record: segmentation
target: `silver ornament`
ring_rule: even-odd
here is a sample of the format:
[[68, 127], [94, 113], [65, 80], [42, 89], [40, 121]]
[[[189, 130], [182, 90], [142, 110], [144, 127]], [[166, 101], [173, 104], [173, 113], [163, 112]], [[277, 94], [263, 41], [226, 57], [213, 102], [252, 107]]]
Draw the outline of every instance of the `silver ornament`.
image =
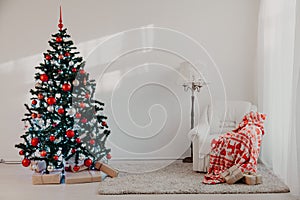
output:
[[54, 169], [53, 165], [48, 165], [47, 170], [50, 172], [54, 170]]
[[54, 107], [52, 106], [48, 106], [47, 109], [49, 112], [53, 112], [54, 111]]
[[72, 62], [71, 60], [69, 63], [69, 66], [73, 66], [74, 64], [73, 60]]

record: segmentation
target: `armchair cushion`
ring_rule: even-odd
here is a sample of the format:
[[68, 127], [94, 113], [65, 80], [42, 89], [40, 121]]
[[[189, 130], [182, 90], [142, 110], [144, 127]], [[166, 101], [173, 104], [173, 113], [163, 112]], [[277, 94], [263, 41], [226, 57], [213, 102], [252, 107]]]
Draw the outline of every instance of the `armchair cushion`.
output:
[[229, 101], [225, 102], [217, 101], [213, 103], [214, 104], [208, 106], [207, 115], [210, 126], [210, 134], [220, 134], [228, 132], [236, 128], [237, 124], [238, 123], [242, 120], [243, 116], [254, 108], [252, 106], [250, 102], [244, 101]]

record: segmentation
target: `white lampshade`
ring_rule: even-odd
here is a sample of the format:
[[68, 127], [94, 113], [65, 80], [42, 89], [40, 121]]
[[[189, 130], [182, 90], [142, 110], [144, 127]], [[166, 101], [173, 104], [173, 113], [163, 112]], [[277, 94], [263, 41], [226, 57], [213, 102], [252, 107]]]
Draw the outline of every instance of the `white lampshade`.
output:
[[185, 79], [185, 81], [191, 81], [196, 79], [199, 78], [199, 73], [196, 72], [196, 71], [190, 63], [185, 61], [185, 62], [180, 63], [179, 72]]

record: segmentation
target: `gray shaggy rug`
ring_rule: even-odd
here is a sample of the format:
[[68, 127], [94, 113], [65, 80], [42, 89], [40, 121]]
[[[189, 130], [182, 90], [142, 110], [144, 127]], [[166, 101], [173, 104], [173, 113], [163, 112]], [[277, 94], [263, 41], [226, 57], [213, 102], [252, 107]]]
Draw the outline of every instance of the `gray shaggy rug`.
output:
[[[262, 164], [258, 164], [258, 171], [263, 177], [263, 183], [259, 185], [247, 185], [241, 182], [231, 185], [226, 184], [208, 185], [201, 183], [205, 174], [192, 171], [192, 163], [182, 163], [182, 161], [175, 161], [163, 168], [160, 167], [164, 166], [162, 161], [130, 161], [132, 162], [125, 161], [118, 163], [111, 163], [109, 164], [120, 171], [118, 178], [106, 178], [99, 186], [98, 194], [103, 195], [113, 195], [136, 194], [223, 194], [258, 193], [285, 193], [289, 192], [289, 188], [276, 176], [267, 168]], [[155, 171], [154, 169], [159, 169]]]

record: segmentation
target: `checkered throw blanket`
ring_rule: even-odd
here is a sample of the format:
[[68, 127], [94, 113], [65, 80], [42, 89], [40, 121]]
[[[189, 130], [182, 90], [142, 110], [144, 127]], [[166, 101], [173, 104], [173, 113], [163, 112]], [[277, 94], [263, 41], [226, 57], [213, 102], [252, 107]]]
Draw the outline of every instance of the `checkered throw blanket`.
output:
[[242, 122], [231, 132], [221, 135], [217, 139], [213, 139], [211, 143], [210, 162], [209, 168], [207, 173], [204, 178], [203, 183], [210, 184], [214, 184], [221, 183], [225, 182], [223, 178], [219, 175], [223, 172], [229, 168], [234, 165], [239, 165], [242, 172], [256, 172], [257, 168], [257, 161], [259, 154], [261, 143], [261, 139], [264, 134], [264, 130], [263, 123], [266, 117], [265, 115], [257, 112], [250, 112], [249, 114], [245, 115]]

